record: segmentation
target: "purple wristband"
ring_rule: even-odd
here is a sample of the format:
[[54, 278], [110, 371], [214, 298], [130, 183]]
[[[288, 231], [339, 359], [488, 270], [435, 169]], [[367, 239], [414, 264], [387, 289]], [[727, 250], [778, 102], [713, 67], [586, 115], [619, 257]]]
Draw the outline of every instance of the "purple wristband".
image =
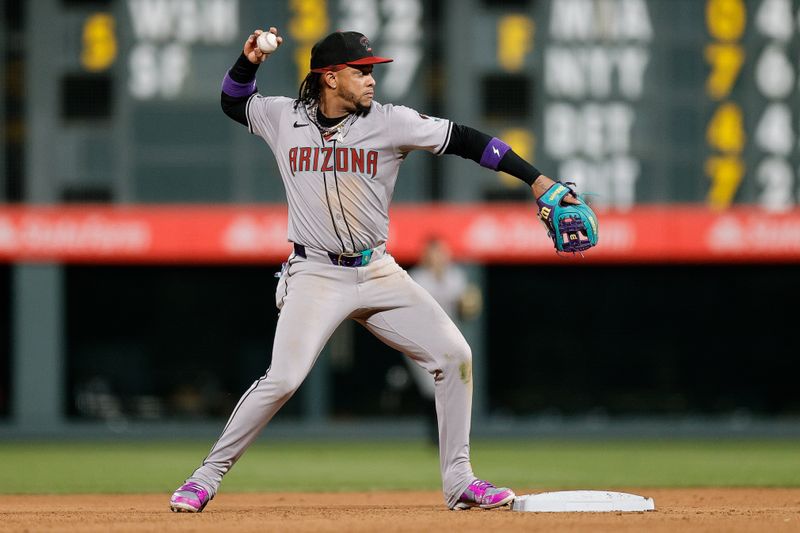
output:
[[240, 83], [233, 80], [227, 72], [222, 83], [222, 91], [226, 94], [232, 97], [244, 97], [253, 94], [256, 90], [256, 80], [254, 79], [247, 83]]
[[503, 156], [512, 148], [501, 140], [495, 137], [490, 140], [483, 153], [479, 165], [496, 171]]

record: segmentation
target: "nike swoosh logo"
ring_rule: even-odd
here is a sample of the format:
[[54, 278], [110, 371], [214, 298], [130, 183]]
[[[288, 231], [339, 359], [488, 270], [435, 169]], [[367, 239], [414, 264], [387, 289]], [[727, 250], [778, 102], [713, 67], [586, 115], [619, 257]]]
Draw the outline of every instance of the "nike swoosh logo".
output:
[[300, 124], [296, 121], [294, 124], [294, 128], [298, 128], [307, 126], [309, 125], [308, 123], [304, 124]]

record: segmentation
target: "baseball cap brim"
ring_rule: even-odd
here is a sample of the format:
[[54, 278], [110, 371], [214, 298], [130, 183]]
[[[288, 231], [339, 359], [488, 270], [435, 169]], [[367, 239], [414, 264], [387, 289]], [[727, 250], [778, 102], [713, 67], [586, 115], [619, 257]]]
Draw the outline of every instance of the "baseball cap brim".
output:
[[311, 69], [311, 72], [322, 73], [329, 71], [337, 71], [349, 66], [353, 66], [357, 67], [360, 66], [384, 63], [393, 62], [393, 59], [373, 56], [369, 56], [363, 58], [335, 65], [331, 65], [324, 67]]
[[359, 66], [373, 64], [377, 64], [384, 63], [393, 62], [393, 59], [374, 56], [369, 56], [353, 61], [346, 62], [347, 65], [355, 65]]

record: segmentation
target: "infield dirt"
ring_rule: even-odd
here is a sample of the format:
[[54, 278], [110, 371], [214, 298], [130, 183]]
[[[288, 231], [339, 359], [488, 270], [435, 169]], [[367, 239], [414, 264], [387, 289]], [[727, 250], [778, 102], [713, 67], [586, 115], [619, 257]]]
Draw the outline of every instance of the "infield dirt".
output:
[[646, 489], [614, 488], [655, 498], [657, 511], [644, 513], [588, 513], [548, 514], [512, 512], [506, 508], [499, 510], [448, 511], [443, 505], [439, 492], [299, 493], [220, 493], [202, 514], [171, 513], [168, 509], [169, 494], [121, 495], [11, 495], [0, 498], [0, 531], [24, 531], [105, 532], [109, 531], [162, 532], [237, 532], [260, 531], [323, 532], [401, 532], [434, 531], [438, 532], [535, 531], [645, 531], [649, 533], [687, 531], [763, 532], [800, 531], [800, 489]]

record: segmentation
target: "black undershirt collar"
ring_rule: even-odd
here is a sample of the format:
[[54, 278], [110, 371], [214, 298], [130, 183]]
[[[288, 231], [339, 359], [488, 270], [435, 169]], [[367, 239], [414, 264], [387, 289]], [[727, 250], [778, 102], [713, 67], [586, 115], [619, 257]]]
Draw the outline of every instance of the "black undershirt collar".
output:
[[331, 128], [337, 125], [343, 121], [348, 115], [344, 115], [336, 118], [329, 118], [322, 113], [318, 107], [316, 115], [316, 118], [319, 125], [325, 128]]

